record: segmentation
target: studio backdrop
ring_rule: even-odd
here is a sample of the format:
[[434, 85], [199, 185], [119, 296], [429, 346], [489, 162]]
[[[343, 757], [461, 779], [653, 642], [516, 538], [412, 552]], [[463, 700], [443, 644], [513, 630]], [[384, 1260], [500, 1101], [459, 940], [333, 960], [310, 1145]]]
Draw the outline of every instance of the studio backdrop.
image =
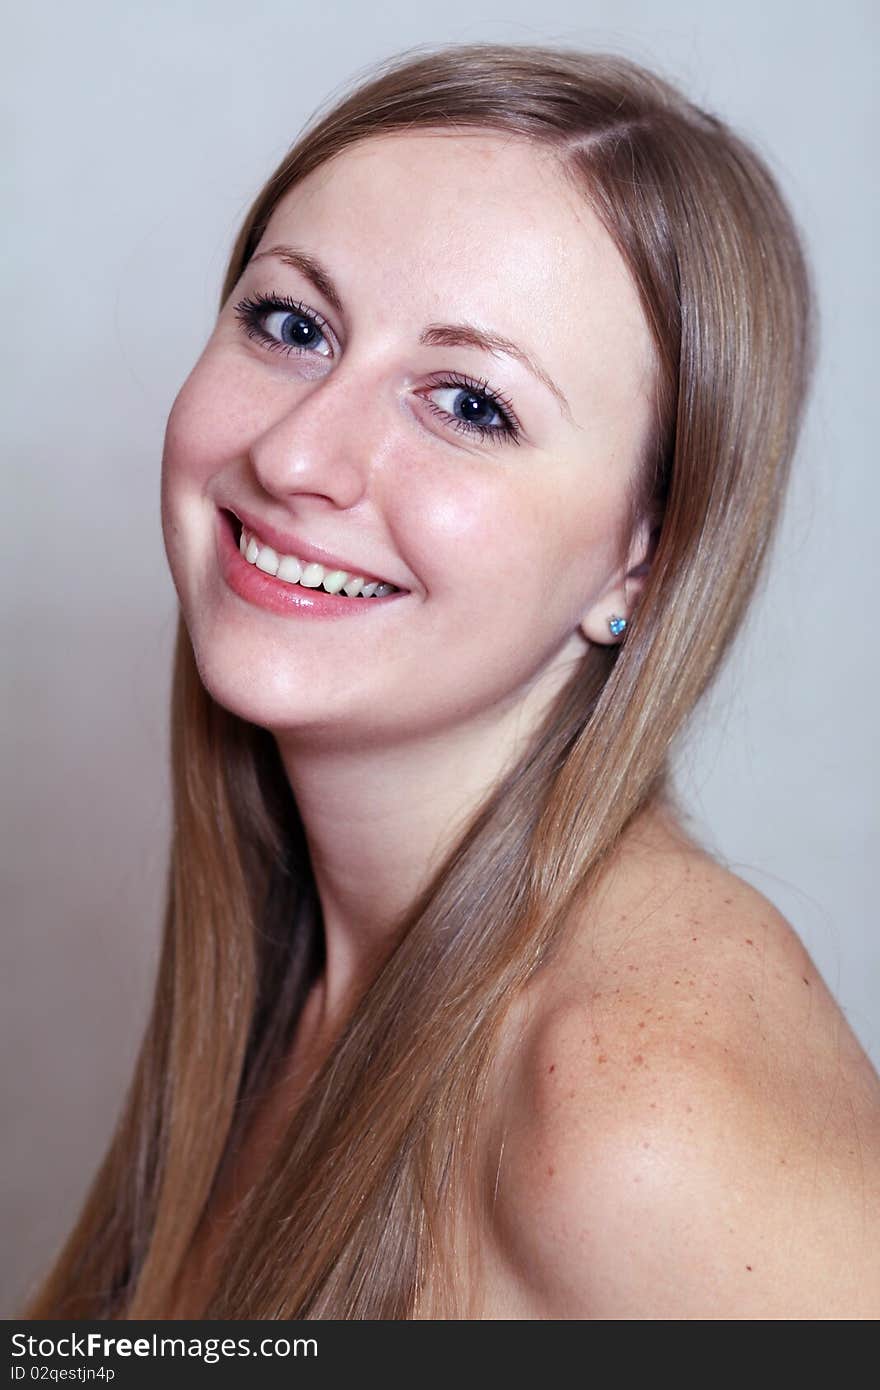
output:
[[878, 305], [873, 247], [876, 5], [754, 0], [708, 6], [697, 0], [448, 1], [440, 8], [398, 3], [203, 0], [199, 3], [35, 0], [8, 10], [3, 48], [6, 164], [5, 500], [3, 608], [6, 695], [3, 859], [5, 916], [2, 1018], [5, 1149], [1, 1311], [8, 1317], [71, 1223], [113, 1125], [139, 1044], [157, 956], [168, 839], [167, 708], [177, 601], [165, 565], [159, 522], [159, 467], [166, 414], [212, 326], [225, 258], [253, 194], [316, 108], [377, 60], [417, 44], [486, 40], [559, 44], [619, 52], [658, 69], [752, 140], [777, 175], [803, 230], [820, 297], [820, 361], [784, 523], [761, 596], [719, 683], [677, 753], [678, 784], [694, 830], [727, 865], [762, 890], [792, 922], [876, 1064], [880, 1061], [880, 946], [876, 926], [878, 835], [874, 597], [877, 587], [877, 394], [872, 379]]

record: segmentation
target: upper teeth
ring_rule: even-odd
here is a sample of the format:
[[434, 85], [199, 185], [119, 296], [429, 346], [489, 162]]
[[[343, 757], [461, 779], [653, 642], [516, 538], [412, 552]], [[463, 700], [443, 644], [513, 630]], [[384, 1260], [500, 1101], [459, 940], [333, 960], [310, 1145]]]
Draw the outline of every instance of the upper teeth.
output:
[[330, 594], [344, 593], [349, 597], [383, 596], [397, 591], [396, 587], [386, 582], [374, 581], [366, 583], [363, 576], [353, 576], [342, 570], [331, 570], [317, 563], [305, 563], [290, 555], [280, 555], [271, 547], [263, 543], [251, 532], [242, 527], [239, 548], [245, 559], [259, 569], [287, 583], [303, 585], [310, 588], [321, 587]]

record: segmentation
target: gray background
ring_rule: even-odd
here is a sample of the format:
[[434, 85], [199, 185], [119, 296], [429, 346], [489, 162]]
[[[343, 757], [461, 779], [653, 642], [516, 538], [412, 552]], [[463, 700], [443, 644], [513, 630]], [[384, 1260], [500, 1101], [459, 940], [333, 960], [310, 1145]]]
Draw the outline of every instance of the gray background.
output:
[[158, 471], [166, 412], [210, 329], [225, 258], [250, 199], [315, 108], [371, 61], [420, 42], [488, 40], [562, 43], [622, 52], [660, 69], [750, 137], [776, 170], [805, 232], [822, 300], [822, 358], [786, 521], [771, 574], [733, 661], [681, 750], [679, 782], [705, 841], [776, 903], [796, 927], [867, 1049], [880, 1061], [880, 956], [872, 893], [878, 849], [874, 718], [877, 660], [870, 613], [876, 580], [877, 467], [868, 458], [879, 421], [867, 378], [879, 305], [869, 237], [875, 212], [873, 60], [878, 10], [869, 0], [836, 4], [635, 0], [419, 5], [236, 0], [139, 4], [29, 2], [6, 15], [3, 67], [7, 183], [3, 362], [7, 464], [2, 589], [6, 726], [2, 846], [6, 919], [2, 1009], [5, 1152], [1, 1313], [8, 1315], [67, 1227], [108, 1137], [144, 1023], [157, 951], [168, 830], [166, 716], [175, 607], [159, 534]]

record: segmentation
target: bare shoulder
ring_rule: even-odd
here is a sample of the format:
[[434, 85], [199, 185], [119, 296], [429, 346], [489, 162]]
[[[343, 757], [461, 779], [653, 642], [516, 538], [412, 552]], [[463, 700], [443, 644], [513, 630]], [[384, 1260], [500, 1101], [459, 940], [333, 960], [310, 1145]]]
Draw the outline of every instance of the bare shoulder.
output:
[[880, 1081], [790, 924], [762, 894], [661, 824], [623, 847], [594, 901], [527, 1007], [504, 1088], [488, 1225], [497, 1255], [541, 1316], [583, 1318], [863, 1318], [880, 1316]]

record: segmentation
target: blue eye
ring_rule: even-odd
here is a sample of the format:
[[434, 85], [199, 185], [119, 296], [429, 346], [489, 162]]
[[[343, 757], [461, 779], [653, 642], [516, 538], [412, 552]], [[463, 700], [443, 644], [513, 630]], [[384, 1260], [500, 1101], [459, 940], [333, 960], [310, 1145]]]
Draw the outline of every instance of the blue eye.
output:
[[323, 341], [329, 350], [315, 355], [330, 356], [329, 345], [323, 331], [326, 322], [317, 314], [302, 304], [287, 297], [273, 293], [269, 296], [260, 295], [240, 301], [234, 311], [247, 336], [272, 350], [296, 354], [311, 353], [315, 342]]
[[[521, 442], [521, 430], [511, 403], [490, 388], [487, 382], [453, 372], [434, 376], [430, 390], [419, 392], [432, 412], [459, 431], [493, 442]], [[246, 335], [269, 350], [295, 356], [307, 355], [329, 357], [333, 353], [324, 331], [326, 323], [319, 314], [287, 296], [273, 292], [244, 299], [233, 307]], [[445, 409], [427, 398], [440, 391], [451, 393], [450, 409]], [[463, 415], [455, 414], [456, 398]], [[313, 349], [322, 342], [327, 351]]]
[[[520, 428], [511, 403], [489, 388], [488, 383], [454, 372], [435, 377], [430, 393], [418, 393], [425, 395], [428, 408], [451, 423], [460, 432], [477, 434], [481, 438], [497, 442], [506, 441], [520, 443]], [[434, 394], [439, 391], [448, 391], [452, 397], [448, 411], [426, 398], [428, 394]], [[499, 420], [496, 424], [486, 423], [486, 416]], [[464, 412], [463, 416], [455, 414], [456, 404]]]

